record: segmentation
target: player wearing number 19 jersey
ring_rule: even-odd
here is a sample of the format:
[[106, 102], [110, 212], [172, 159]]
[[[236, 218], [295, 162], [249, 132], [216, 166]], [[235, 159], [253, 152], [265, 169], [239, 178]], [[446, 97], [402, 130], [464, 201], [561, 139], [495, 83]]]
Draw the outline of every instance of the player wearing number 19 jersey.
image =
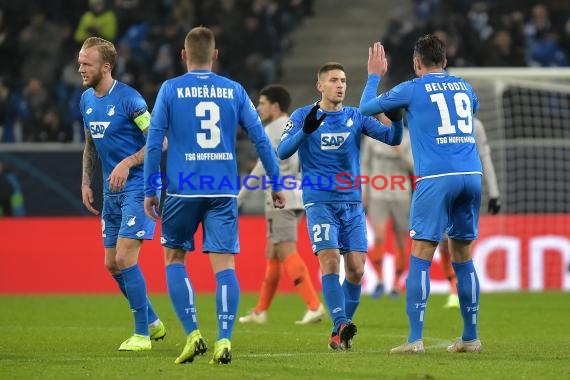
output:
[[369, 77], [361, 99], [360, 109], [365, 114], [371, 115], [403, 107], [407, 114], [416, 176], [421, 176], [412, 200], [410, 220], [410, 235], [413, 239], [409, 273], [407, 281], [406, 308], [410, 326], [410, 333], [405, 343], [393, 349], [392, 353], [424, 351], [422, 336], [426, 307], [430, 289], [429, 270], [437, 245], [446, 230], [449, 237], [464, 326], [462, 337], [447, 349], [454, 352], [477, 352], [481, 350], [481, 344], [478, 338], [477, 321], [479, 306], [479, 285], [477, 275], [471, 259], [471, 244], [477, 237], [481, 190], [481, 179], [482, 169], [476, 145], [473, 128], [473, 114], [479, 109], [479, 102], [471, 86], [461, 78], [449, 75], [444, 70], [446, 63], [446, 47], [435, 35], [426, 35], [418, 39], [415, 45], [413, 59], [415, 73], [419, 78], [401, 83], [386, 93], [376, 96], [380, 77], [387, 72], [387, 64], [383, 47], [380, 43], [375, 43], [369, 51], [368, 68]]
[[164, 204], [161, 241], [165, 251], [166, 276], [169, 294], [176, 313], [187, 334], [186, 346], [175, 363], [192, 362], [196, 354], [203, 354], [207, 349], [198, 327], [193, 290], [185, 266], [185, 253], [194, 250], [194, 235], [200, 223], [203, 229], [203, 251], [209, 254], [217, 285], [216, 294], [218, 335], [211, 364], [228, 364], [231, 360], [231, 340], [239, 299], [239, 287], [235, 271], [234, 254], [239, 252], [237, 221], [237, 194], [236, 135], [238, 124], [243, 127], [254, 144], [267, 173], [273, 180], [273, 199], [276, 206], [281, 207], [284, 199], [279, 183], [279, 167], [276, 156], [255, 109], [244, 88], [236, 82], [211, 72], [213, 61], [218, 57], [213, 34], [208, 28], [196, 27], [187, 34], [183, 54], [188, 72], [181, 76], [165, 81], [161, 87], [152, 114], [144, 169], [145, 179], [145, 212], [155, 218], [158, 200], [154, 195], [154, 175], [159, 167], [163, 137], [168, 134], [167, 171], [169, 183]]

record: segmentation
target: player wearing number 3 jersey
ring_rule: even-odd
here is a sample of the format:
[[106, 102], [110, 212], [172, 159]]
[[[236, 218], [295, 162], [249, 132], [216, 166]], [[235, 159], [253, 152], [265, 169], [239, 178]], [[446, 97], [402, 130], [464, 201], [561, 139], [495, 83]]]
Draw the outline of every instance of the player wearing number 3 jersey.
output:
[[145, 177], [145, 212], [156, 220], [158, 216], [158, 199], [154, 195], [153, 176], [159, 169], [162, 140], [168, 134], [167, 173], [169, 181], [163, 210], [161, 242], [165, 251], [166, 278], [171, 301], [187, 335], [186, 345], [176, 363], [192, 362], [195, 356], [206, 352], [206, 344], [199, 331], [192, 286], [185, 267], [185, 252], [194, 250], [194, 235], [200, 223], [203, 230], [203, 252], [208, 253], [216, 279], [216, 300], [218, 332], [211, 364], [228, 364], [231, 360], [231, 339], [239, 301], [239, 287], [235, 271], [234, 255], [239, 252], [237, 222], [237, 194], [236, 135], [238, 124], [244, 127], [256, 148], [268, 176], [274, 180], [272, 198], [275, 207], [284, 207], [284, 197], [279, 184], [279, 167], [275, 153], [252, 103], [243, 87], [234, 81], [214, 74], [211, 69], [218, 52], [215, 48], [214, 34], [206, 27], [193, 28], [187, 35], [182, 55], [188, 70], [184, 75], [165, 81], [161, 87], [152, 113], [144, 171]]
[[360, 109], [363, 114], [371, 115], [399, 108], [405, 108], [408, 121], [414, 163], [415, 175], [421, 176], [412, 200], [410, 220], [410, 235], [413, 239], [409, 273], [406, 285], [406, 309], [410, 326], [410, 333], [406, 343], [393, 349], [392, 353], [424, 351], [422, 336], [425, 312], [430, 289], [429, 270], [435, 250], [444, 233], [448, 233], [464, 325], [462, 337], [447, 348], [451, 352], [477, 352], [481, 350], [481, 344], [478, 338], [477, 323], [479, 304], [479, 283], [471, 257], [472, 241], [477, 238], [481, 190], [482, 167], [477, 150], [473, 127], [473, 114], [479, 109], [479, 102], [471, 86], [461, 78], [452, 76], [444, 71], [446, 64], [446, 47], [435, 35], [426, 35], [418, 39], [415, 45], [413, 58], [414, 70], [418, 78], [401, 83], [388, 92], [376, 96], [380, 79], [387, 71], [387, 63], [383, 47], [380, 43], [376, 43], [369, 49], [368, 70], [368, 80], [361, 99]]

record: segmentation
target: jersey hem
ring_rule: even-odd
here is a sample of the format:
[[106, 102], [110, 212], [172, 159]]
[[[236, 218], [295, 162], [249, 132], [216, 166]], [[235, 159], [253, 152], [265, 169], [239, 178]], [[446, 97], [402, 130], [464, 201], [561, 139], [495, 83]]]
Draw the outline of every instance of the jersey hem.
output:
[[468, 172], [463, 172], [445, 173], [433, 175], [425, 176], [421, 176], [416, 179], [416, 183], [424, 179], [428, 179], [441, 177], [445, 176], [464, 175], [473, 175], [475, 174], [482, 175], [482, 171], [472, 171]]

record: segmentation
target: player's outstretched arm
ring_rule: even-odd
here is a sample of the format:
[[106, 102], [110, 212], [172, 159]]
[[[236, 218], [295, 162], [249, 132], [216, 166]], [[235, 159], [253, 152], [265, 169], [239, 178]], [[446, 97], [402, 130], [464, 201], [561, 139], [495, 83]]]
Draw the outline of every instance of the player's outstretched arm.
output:
[[388, 65], [383, 46], [378, 41], [369, 48], [368, 65], [367, 64], [368, 72], [368, 77], [360, 102], [360, 110], [364, 115], [371, 116], [383, 112], [384, 110], [376, 101], [378, 87], [382, 76], [386, 74]]
[[384, 112], [395, 111], [386, 115], [395, 121], [399, 116], [398, 108], [406, 108], [412, 93], [413, 85], [410, 81], [402, 83], [395, 87], [391, 90], [378, 96], [377, 93], [382, 76], [387, 72], [387, 63], [383, 48], [380, 43], [375, 43], [373, 47], [369, 49], [368, 72], [368, 78], [361, 97], [359, 108], [361, 113], [367, 116], [375, 115]]
[[403, 128], [404, 128], [402, 119], [393, 121], [391, 127], [385, 125], [374, 117], [365, 117], [363, 124], [362, 132], [366, 135], [374, 139], [385, 143], [389, 145], [394, 146], [401, 144], [403, 136]]
[[96, 215], [100, 212], [92, 206], [94, 199], [93, 192], [91, 188], [91, 183], [96, 163], [98, 157], [96, 149], [90, 133], [85, 133], [85, 145], [83, 154], [82, 175], [82, 184], [81, 188], [82, 194], [82, 201], [87, 210]]

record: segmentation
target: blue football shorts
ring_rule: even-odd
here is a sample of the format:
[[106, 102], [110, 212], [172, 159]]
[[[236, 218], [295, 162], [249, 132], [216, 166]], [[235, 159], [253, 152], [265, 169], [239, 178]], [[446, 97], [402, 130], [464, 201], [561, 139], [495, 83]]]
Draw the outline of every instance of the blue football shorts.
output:
[[327, 249], [339, 249], [341, 254], [344, 254], [352, 251], [363, 252], [367, 252], [368, 248], [366, 226], [365, 213], [361, 203], [356, 202], [352, 203], [332, 203], [319, 202], [306, 205], [307, 223], [313, 251], [316, 255], [320, 250]]
[[423, 179], [418, 182], [412, 199], [410, 219], [410, 237], [416, 240], [425, 240], [437, 242], [443, 240], [445, 231], [451, 239], [462, 240], [477, 240], [479, 214], [481, 199], [481, 175], [477, 174], [452, 175]]
[[111, 248], [116, 247], [118, 237], [121, 237], [140, 240], [152, 240], [154, 235], [155, 227], [155, 222], [147, 216], [144, 211], [144, 192], [136, 191], [113, 194], [105, 194], [104, 197], [101, 217], [103, 242], [105, 248]]
[[166, 195], [162, 212], [162, 227], [161, 244], [167, 248], [188, 250], [192, 252], [195, 248], [194, 236], [200, 223], [202, 224], [203, 236], [203, 253], [239, 253], [238, 218], [237, 197], [218, 197], [214, 198], [204, 197], [179, 197]]

